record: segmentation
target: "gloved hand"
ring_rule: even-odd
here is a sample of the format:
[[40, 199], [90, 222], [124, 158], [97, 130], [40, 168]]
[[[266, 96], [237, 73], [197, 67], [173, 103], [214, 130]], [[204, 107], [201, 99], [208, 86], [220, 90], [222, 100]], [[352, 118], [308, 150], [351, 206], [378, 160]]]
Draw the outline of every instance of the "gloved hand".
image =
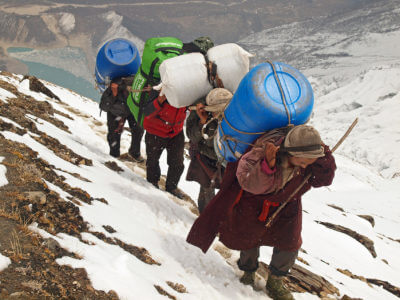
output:
[[276, 161], [276, 154], [280, 147], [279, 146], [275, 146], [273, 143], [269, 142], [267, 142], [265, 146], [265, 158], [267, 163], [271, 170], [272, 169], [275, 167]]
[[124, 130], [125, 118], [119, 117], [117, 118], [119, 118], [118, 122], [118, 126], [114, 131], [115, 133], [122, 134], [123, 130]]

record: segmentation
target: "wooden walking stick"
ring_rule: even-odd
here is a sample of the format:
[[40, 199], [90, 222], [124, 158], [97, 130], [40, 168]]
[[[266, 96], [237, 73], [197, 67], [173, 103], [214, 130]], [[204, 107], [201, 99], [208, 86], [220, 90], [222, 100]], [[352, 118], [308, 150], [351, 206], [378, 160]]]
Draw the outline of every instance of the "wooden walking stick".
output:
[[[267, 229], [268, 228], [271, 227], [272, 224], [274, 220], [279, 213], [298, 192], [304, 185], [309, 179], [312, 175], [312, 173], [309, 173], [304, 179], [300, 185], [292, 193], [278, 208], [269, 219], [265, 225]], [[332, 149], [331, 152], [333, 152], [340, 146], [350, 133], [358, 122], [358, 118], [356, 118], [342, 137], [336, 144]]]

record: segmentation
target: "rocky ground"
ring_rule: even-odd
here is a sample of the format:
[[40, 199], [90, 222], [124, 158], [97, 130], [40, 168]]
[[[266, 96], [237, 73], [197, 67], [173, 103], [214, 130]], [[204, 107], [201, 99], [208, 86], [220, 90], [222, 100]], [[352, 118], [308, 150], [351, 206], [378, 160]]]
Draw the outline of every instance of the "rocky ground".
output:
[[[71, 253], [60, 247], [54, 239], [45, 239], [30, 230], [29, 225], [33, 223], [52, 234], [66, 233], [82, 240], [81, 233], [88, 232], [108, 243], [119, 246], [147, 264], [159, 264], [149, 253], [147, 249], [127, 244], [115, 238], [109, 238], [98, 232], [93, 232], [81, 216], [79, 208], [83, 202], [90, 204], [94, 199], [107, 204], [106, 199], [95, 199], [85, 191], [67, 184], [64, 177], [57, 174], [56, 169], [26, 145], [6, 139], [1, 131], [8, 131], [23, 135], [29, 132], [35, 140], [52, 151], [61, 158], [76, 165], [92, 165], [92, 161], [78, 154], [37, 128], [31, 118], [36, 117], [47, 121], [68, 133], [68, 127], [54, 116], [58, 114], [70, 119], [70, 116], [54, 109], [50, 102], [58, 102], [78, 117], [86, 117], [53, 94], [35, 77], [26, 77], [30, 82], [30, 89], [47, 94], [51, 101], [38, 101], [28, 95], [20, 93], [13, 85], [0, 79], [0, 88], [7, 90], [18, 97], [0, 101], [0, 116], [13, 121], [8, 122], [0, 118], [0, 157], [4, 157], [1, 164], [7, 168], [6, 176], [8, 184], [0, 187], [0, 253], [10, 258], [12, 263], [0, 273], [0, 299], [118, 299], [118, 295], [112, 291], [106, 292], [93, 289], [85, 269], [74, 269], [68, 266], [57, 264], [56, 259], [65, 256], [70, 256], [79, 259], [79, 253]], [[323, 278], [296, 264], [286, 282], [293, 291], [313, 293], [323, 299], [336, 299], [339, 290]], [[109, 161], [104, 164], [116, 172], [120, 172], [122, 163], [131, 168], [145, 168], [145, 164], [131, 161], [127, 155], [123, 155], [118, 163]], [[193, 213], [198, 214], [195, 202], [187, 195], [183, 200], [173, 197], [169, 198], [177, 203], [188, 207]], [[63, 201], [59, 194], [49, 188], [47, 183], [51, 183], [71, 195], [70, 202]], [[230, 264], [231, 251], [217, 242], [215, 248]], [[370, 241], [353, 232], [346, 233], [363, 243], [372, 253], [374, 249]], [[366, 279], [352, 274], [346, 270], [342, 270], [343, 274], [373, 284], [386, 286], [384, 282], [370, 282]], [[257, 276], [258, 280], [267, 276], [267, 265], [262, 263]], [[186, 288], [176, 283], [171, 283], [171, 287], [183, 293]], [[159, 293], [170, 298], [175, 298], [164, 291], [161, 287], [155, 286]], [[399, 288], [387, 285], [386, 288], [399, 295]], [[331, 228], [345, 233], [347, 228]], [[77, 174], [70, 174], [82, 180], [88, 180]], [[20, 79], [9, 73], [1, 72], [1, 74]], [[107, 232], [115, 232], [111, 226], [106, 227]], [[161, 179], [161, 187], [165, 182], [165, 178]], [[341, 299], [351, 299], [346, 296]], [[327, 222], [326, 227], [332, 226]]]

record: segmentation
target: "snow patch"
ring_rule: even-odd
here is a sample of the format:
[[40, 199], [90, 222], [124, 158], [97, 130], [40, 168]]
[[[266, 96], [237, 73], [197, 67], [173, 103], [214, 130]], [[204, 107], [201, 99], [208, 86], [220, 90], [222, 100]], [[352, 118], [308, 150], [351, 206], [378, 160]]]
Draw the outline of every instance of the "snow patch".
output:
[[0, 271], [1, 271], [7, 268], [10, 263], [11, 265], [11, 260], [7, 257], [2, 255], [1, 253], [0, 255]]
[[63, 13], [62, 12], [61, 17], [59, 20], [59, 25], [62, 30], [67, 34], [71, 32], [75, 27], [75, 18], [73, 14], [69, 13]]

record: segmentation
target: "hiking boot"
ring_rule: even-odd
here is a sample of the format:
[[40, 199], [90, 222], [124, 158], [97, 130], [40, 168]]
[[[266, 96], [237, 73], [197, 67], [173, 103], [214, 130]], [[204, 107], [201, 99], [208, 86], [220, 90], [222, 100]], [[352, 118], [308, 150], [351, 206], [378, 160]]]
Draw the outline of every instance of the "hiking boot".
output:
[[166, 191], [178, 198], [180, 199], [184, 199], [184, 195], [181, 191], [176, 188], [174, 189], [167, 189]]
[[116, 158], [120, 157], [120, 151], [118, 150], [110, 150], [110, 153], [109, 153], [111, 156]]
[[135, 155], [129, 154], [130, 158], [135, 162], [139, 163], [144, 162], [145, 159], [139, 154], [140, 155]]
[[240, 282], [246, 285], [254, 285], [255, 279], [255, 274], [254, 270], [253, 272], [248, 271], [244, 271], [244, 273], [240, 279]]
[[294, 298], [288, 288], [284, 285], [282, 276], [278, 276], [270, 274], [268, 278], [266, 286], [267, 292], [270, 297], [275, 300], [294, 300]]
[[159, 187], [158, 182], [152, 182], [148, 180], [147, 179], [148, 182], [152, 184], [152, 185], [158, 189], [159, 189]]

